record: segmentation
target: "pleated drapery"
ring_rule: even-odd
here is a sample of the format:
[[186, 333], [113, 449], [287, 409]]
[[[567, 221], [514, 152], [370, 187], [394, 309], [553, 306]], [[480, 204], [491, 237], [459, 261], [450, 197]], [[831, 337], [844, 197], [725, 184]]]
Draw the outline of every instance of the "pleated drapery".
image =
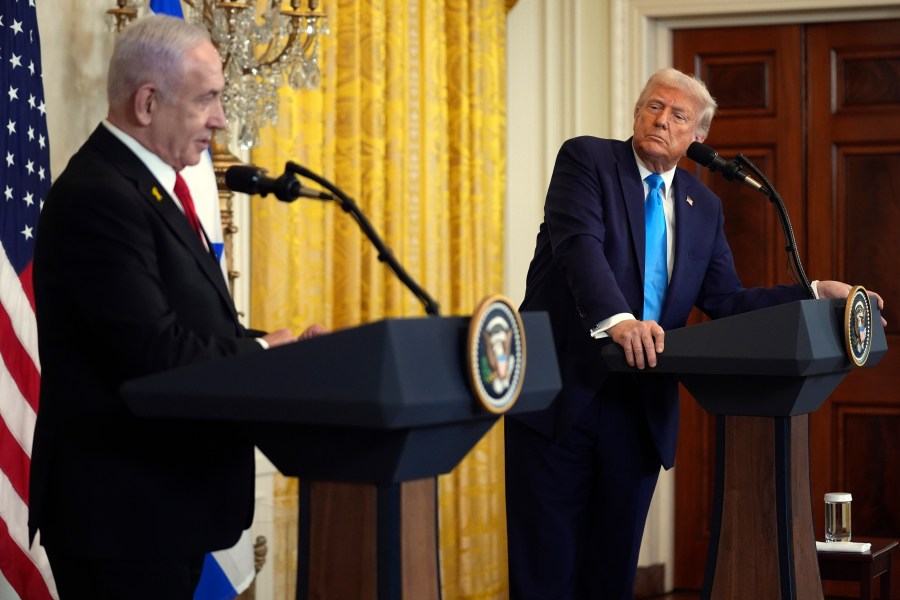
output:
[[[505, 58], [506, 12], [512, 0], [330, 0], [321, 4], [328, 14], [331, 32], [320, 48], [322, 87], [314, 91], [281, 90], [278, 125], [261, 131], [261, 144], [252, 152], [252, 162], [280, 174], [286, 160], [292, 160], [328, 178], [354, 199], [411, 276], [440, 303], [442, 316], [470, 314], [482, 297], [503, 291], [503, 211], [505, 188]], [[251, 221], [251, 324], [266, 330], [290, 325], [297, 332], [315, 321], [337, 330], [390, 317], [425, 315], [420, 302], [389, 272], [354, 221], [335, 204], [306, 199], [285, 205], [270, 197], [253, 199]], [[439, 479], [442, 596], [449, 600], [507, 597], [502, 427], [495, 427], [453, 472]], [[276, 544], [284, 552], [267, 560], [275, 572], [276, 597], [294, 597], [297, 481], [277, 477], [275, 514]]]

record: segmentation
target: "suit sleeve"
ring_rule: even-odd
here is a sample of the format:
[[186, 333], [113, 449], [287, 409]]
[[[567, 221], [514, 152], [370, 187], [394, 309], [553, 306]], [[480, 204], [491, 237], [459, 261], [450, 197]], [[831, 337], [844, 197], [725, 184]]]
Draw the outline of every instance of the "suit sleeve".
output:
[[[577, 311], [587, 332], [599, 322], [616, 314], [633, 312], [620, 288], [619, 281], [608, 260], [605, 246], [609, 241], [606, 223], [611, 216], [604, 213], [613, 199], [606, 197], [613, 189], [609, 182], [610, 174], [602, 171], [601, 162], [604, 158], [594, 154], [598, 149], [591, 146], [586, 138], [576, 138], [566, 142], [560, 150], [554, 169], [545, 204], [545, 219], [555, 264], [563, 274], [575, 301]], [[606, 158], [612, 164], [612, 156]]]

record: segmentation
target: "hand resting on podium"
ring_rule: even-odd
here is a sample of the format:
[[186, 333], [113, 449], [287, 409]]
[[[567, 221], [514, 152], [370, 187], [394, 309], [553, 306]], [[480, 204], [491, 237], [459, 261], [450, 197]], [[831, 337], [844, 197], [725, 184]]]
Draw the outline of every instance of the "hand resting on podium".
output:
[[264, 342], [263, 346], [269, 348], [308, 339], [329, 333], [329, 329], [318, 323], [316, 323], [306, 328], [299, 336], [295, 336], [291, 329], [284, 328], [271, 332], [259, 338]]
[[[642, 370], [646, 366], [652, 368], [657, 365], [657, 354], [664, 352], [664, 343], [665, 333], [662, 327], [655, 321], [641, 321], [634, 319], [629, 319], [616, 324], [607, 331], [610, 338], [623, 348], [627, 364]], [[812, 283], [819, 299], [846, 299], [852, 287], [847, 283], [829, 280], [823, 280]], [[883, 311], [884, 301], [878, 293], [869, 290], [869, 296], [876, 301], [879, 311]], [[883, 327], [888, 324], [882, 315], [881, 320]]]

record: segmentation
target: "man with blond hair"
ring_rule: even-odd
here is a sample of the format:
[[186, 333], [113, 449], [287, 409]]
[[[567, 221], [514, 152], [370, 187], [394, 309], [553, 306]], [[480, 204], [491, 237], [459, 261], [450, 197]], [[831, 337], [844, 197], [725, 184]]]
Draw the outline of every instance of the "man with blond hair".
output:
[[[692, 142], [705, 140], [717, 106], [702, 81], [673, 69], [661, 69], [649, 79], [634, 108], [632, 138], [626, 141], [581, 137], [566, 141], [559, 152], [550, 185], [521, 309], [549, 312], [564, 387], [548, 410], [505, 418], [510, 599], [631, 600], [643, 529], [660, 469], [673, 467], [678, 426], [678, 394], [675, 382], [667, 377], [609, 373], [600, 350], [610, 342], [622, 346], [628, 364], [651, 373], [664, 346], [665, 330], [684, 326], [694, 305], [713, 319], [807, 297], [801, 285], [746, 289], [741, 285], [724, 232], [722, 202], [693, 175], [675, 166]], [[851, 286], [833, 281], [813, 282], [819, 297], [846, 297]]]

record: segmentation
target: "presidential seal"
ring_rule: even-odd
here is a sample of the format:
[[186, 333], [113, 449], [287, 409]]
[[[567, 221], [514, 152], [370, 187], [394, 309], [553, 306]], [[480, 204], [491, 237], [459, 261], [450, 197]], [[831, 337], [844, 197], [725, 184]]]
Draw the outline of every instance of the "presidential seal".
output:
[[513, 406], [521, 390], [525, 369], [525, 335], [521, 318], [509, 299], [499, 294], [485, 298], [472, 315], [468, 331], [467, 356], [467, 368], [471, 385], [477, 399], [486, 410], [496, 414], [503, 414]]
[[847, 354], [855, 366], [863, 366], [869, 357], [872, 341], [872, 310], [869, 295], [863, 286], [855, 286], [850, 292], [847, 300], [845, 312], [844, 330]]

